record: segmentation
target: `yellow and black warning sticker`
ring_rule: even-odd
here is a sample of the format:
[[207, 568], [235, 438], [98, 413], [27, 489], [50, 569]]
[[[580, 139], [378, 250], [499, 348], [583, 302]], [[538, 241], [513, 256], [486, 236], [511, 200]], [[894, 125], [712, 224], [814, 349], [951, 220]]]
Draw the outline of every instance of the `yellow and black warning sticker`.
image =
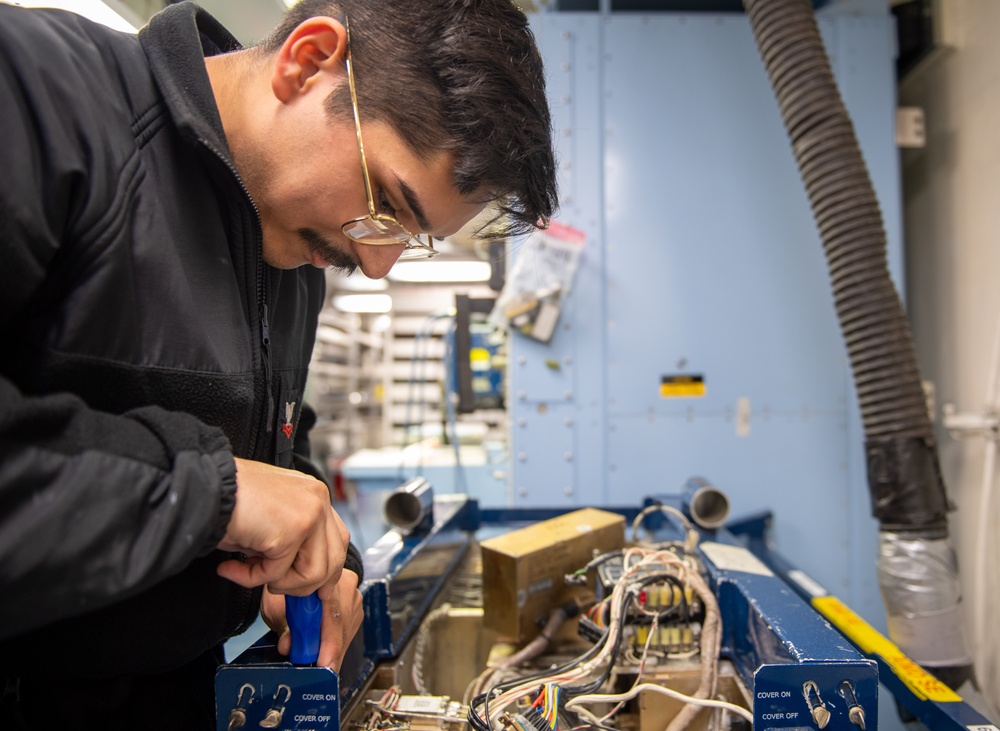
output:
[[855, 644], [863, 652], [870, 655], [879, 655], [892, 670], [914, 694], [919, 699], [924, 699], [936, 702], [961, 702], [961, 697], [945, 684], [927, 672], [914, 661], [904, 654], [902, 650], [834, 596], [822, 596], [812, 598], [812, 605], [829, 621]]
[[664, 398], [680, 398], [701, 397], [705, 396], [706, 389], [703, 375], [699, 374], [675, 374], [661, 376], [660, 395]]

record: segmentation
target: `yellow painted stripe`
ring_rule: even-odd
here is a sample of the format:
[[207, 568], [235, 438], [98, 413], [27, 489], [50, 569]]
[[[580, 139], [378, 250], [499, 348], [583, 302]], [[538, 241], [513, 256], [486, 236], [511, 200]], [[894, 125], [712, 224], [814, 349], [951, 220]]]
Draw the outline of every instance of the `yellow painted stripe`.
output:
[[945, 684], [927, 672], [900, 650], [894, 643], [879, 632], [837, 598], [832, 596], [813, 597], [812, 604], [821, 614], [859, 647], [865, 653], [880, 656], [885, 662], [914, 694], [920, 699], [936, 702], [961, 702], [962, 698]]

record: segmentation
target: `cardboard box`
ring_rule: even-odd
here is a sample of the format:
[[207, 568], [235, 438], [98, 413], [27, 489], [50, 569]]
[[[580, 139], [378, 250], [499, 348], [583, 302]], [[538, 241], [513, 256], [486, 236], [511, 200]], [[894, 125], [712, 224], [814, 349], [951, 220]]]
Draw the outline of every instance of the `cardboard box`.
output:
[[621, 515], [588, 507], [480, 542], [483, 574], [484, 625], [519, 643], [532, 638], [538, 634], [551, 609], [574, 598], [580, 588], [565, 586], [564, 576], [583, 566], [597, 554], [623, 548], [625, 535], [625, 519]]

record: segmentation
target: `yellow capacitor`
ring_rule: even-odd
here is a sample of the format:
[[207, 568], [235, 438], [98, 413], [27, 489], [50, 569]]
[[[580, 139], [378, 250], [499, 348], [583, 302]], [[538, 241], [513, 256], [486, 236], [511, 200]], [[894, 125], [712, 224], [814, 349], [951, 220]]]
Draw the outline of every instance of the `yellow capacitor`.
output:
[[636, 645], [645, 645], [648, 637], [648, 628], [644, 626], [636, 627], [635, 635]]

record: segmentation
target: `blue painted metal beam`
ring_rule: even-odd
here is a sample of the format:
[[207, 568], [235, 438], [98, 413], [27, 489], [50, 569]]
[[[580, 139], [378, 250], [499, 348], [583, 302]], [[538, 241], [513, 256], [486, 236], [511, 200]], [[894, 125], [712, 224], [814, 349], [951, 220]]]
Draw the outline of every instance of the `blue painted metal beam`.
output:
[[906, 656], [898, 647], [813, 579], [771, 548], [766, 541], [772, 517], [770, 512], [763, 512], [727, 525], [732, 532], [747, 538], [749, 550], [784, 580], [787, 585], [812, 605], [815, 611], [839, 630], [858, 650], [878, 664], [880, 680], [893, 695], [899, 704], [927, 727], [936, 731], [998, 731], [995, 725], [962, 699], [958, 694]]

